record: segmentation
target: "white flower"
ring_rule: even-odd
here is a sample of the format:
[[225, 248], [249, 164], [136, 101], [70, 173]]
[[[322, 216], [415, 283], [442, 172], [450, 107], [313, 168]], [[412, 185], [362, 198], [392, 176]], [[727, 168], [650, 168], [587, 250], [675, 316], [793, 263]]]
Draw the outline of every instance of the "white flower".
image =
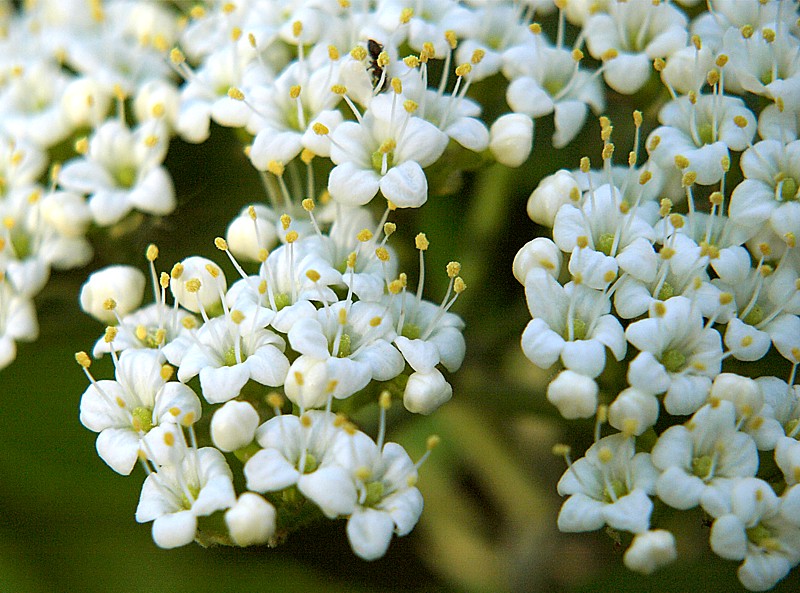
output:
[[[114, 265], [92, 273], [81, 288], [80, 299], [81, 307], [87, 313], [99, 320], [106, 323], [113, 323], [116, 319], [115, 313], [123, 317], [138, 308], [141, 304], [143, 298], [146, 280], [144, 274], [135, 267], [123, 265]], [[116, 305], [112, 308], [107, 306], [109, 298], [113, 300]]]
[[526, 297], [529, 310], [533, 318], [524, 330], [522, 337], [522, 348], [529, 360], [541, 368], [549, 368], [560, 357], [566, 368], [591, 377], [599, 376], [605, 366], [605, 347], [609, 348], [616, 359], [621, 360], [627, 351], [622, 328], [617, 319], [609, 314], [610, 303], [606, 295], [585, 286], [571, 282], [562, 287], [545, 270], [533, 269], [528, 274], [526, 280]]
[[515, 278], [524, 285], [528, 273], [533, 269], [543, 269], [556, 279], [561, 270], [563, 257], [561, 252], [552, 240], [545, 237], [537, 237], [524, 245], [516, 254], [512, 265]]
[[499, 163], [512, 168], [521, 166], [528, 158], [532, 149], [534, 130], [533, 120], [527, 115], [523, 113], [513, 113], [500, 116], [492, 125], [490, 129], [489, 148], [493, 156]]
[[221, 269], [211, 260], [198, 256], [191, 256], [172, 267], [170, 289], [176, 302], [190, 311], [196, 313], [203, 312], [214, 316], [221, 311], [221, 300], [227, 289], [227, 285], [225, 276]]
[[800, 560], [800, 488], [796, 486], [788, 489], [779, 498], [768, 483], [755, 478], [743, 478], [732, 488], [730, 513], [717, 518], [711, 528], [710, 542], [712, 550], [721, 557], [732, 560], [744, 560], [738, 571], [738, 576], [743, 585], [751, 591], [763, 591], [774, 587]]
[[567, 419], [588, 418], [594, 416], [597, 409], [598, 387], [593, 378], [568, 370], [564, 370], [547, 385], [547, 399], [558, 408], [560, 414]]
[[394, 93], [385, 93], [375, 97], [360, 122], [344, 122], [331, 133], [331, 159], [336, 165], [329, 176], [328, 189], [335, 200], [347, 205], [363, 205], [369, 202], [380, 189], [384, 197], [399, 207], [420, 207], [427, 199], [427, 179], [422, 169], [432, 164], [442, 155], [448, 140], [447, 135], [432, 124], [407, 112], [403, 105], [401, 97]]
[[3, 277], [0, 281], [0, 369], [4, 368], [16, 358], [16, 341], [33, 341], [38, 337], [39, 329], [34, 306], [32, 301], [16, 292], [12, 286]]
[[237, 502], [232, 482], [232, 474], [221, 452], [211, 447], [188, 451], [178, 463], [159, 467], [157, 471], [150, 474], [145, 480], [136, 512], [136, 520], [141, 523], [153, 521], [152, 533], [155, 543], [161, 548], [172, 548], [185, 545], [194, 540], [197, 529], [197, 517], [210, 515], [214, 512], [232, 507]]
[[689, 298], [679, 296], [651, 305], [650, 318], [633, 323], [624, 331], [628, 341], [641, 351], [629, 366], [628, 379], [632, 386], [651, 393], [667, 392], [664, 401], [665, 409], [671, 414], [691, 414], [705, 403], [713, 378], [720, 372], [722, 355], [721, 340], [718, 331], [704, 325], [702, 316]]
[[89, 206], [96, 223], [105, 227], [118, 222], [134, 208], [151, 214], [162, 215], [172, 212], [176, 205], [173, 185], [169, 173], [161, 164], [166, 154], [167, 143], [158, 129], [151, 124], [146, 124], [134, 130], [129, 129], [117, 120], [109, 120], [96, 130], [89, 142], [88, 151], [83, 158], [74, 159], [66, 163], [60, 172], [58, 180], [62, 187], [89, 195]]
[[615, 434], [601, 439], [591, 446], [584, 457], [573, 463], [558, 483], [558, 491], [562, 496], [569, 495], [562, 507], [558, 517], [558, 526], [561, 531], [570, 532], [593, 531], [607, 524], [610, 528], [636, 533], [642, 533], [648, 530], [653, 504], [648, 495], [653, 493], [656, 479], [658, 474], [651, 461], [649, 453], [635, 453], [634, 440], [621, 434]]
[[408, 378], [403, 394], [403, 403], [406, 409], [413, 413], [430, 414], [452, 398], [452, 388], [438, 369], [434, 368], [426, 372], [414, 371]]
[[750, 436], [737, 430], [736, 423], [735, 407], [730, 401], [717, 401], [699, 409], [685, 425], [672, 426], [662, 433], [652, 450], [652, 462], [661, 472], [656, 485], [657, 495], [668, 505], [681, 510], [693, 508], [699, 504], [713, 516], [720, 516], [729, 503], [729, 491], [735, 478], [754, 476], [758, 468], [758, 457], [756, 445]]
[[212, 440], [215, 446], [224, 452], [231, 452], [249, 445], [253, 441], [259, 421], [259, 414], [250, 403], [245, 401], [229, 401], [215, 411], [210, 424], [210, 432]]
[[281, 337], [256, 323], [235, 310], [228, 315], [215, 318], [205, 323], [197, 332], [195, 341], [184, 354], [178, 372], [178, 380], [185, 383], [199, 374], [203, 395], [209, 403], [221, 403], [237, 397], [246, 383], [251, 380], [262, 385], [273, 386], [283, 385], [290, 364], [283, 352], [285, 345]]
[[656, 423], [659, 415], [659, 402], [655, 395], [644, 390], [629, 387], [618, 394], [609, 407], [608, 412], [609, 424], [620, 431], [638, 436]]
[[336, 440], [342, 436], [341, 422], [332, 413], [312, 410], [299, 417], [292, 415], [282, 415], [274, 417], [260, 426], [257, 432], [257, 441], [263, 448], [250, 458], [245, 465], [244, 471], [248, 488], [259, 492], [278, 491], [296, 485], [300, 493], [317, 505], [329, 519], [353, 513], [357, 498], [356, 487], [348, 468], [342, 466], [335, 461], [333, 450]]
[[527, 201], [527, 212], [529, 217], [538, 224], [551, 228], [553, 227], [556, 215], [562, 205], [567, 204], [572, 200], [576, 201], [580, 200], [581, 192], [575, 177], [568, 171], [562, 169], [542, 179]]
[[278, 243], [278, 238], [276, 226], [278, 222], [278, 217], [272, 209], [259, 204], [244, 207], [239, 216], [232, 220], [226, 231], [226, 240], [232, 254], [241, 260], [258, 261], [261, 249], [271, 250]]
[[162, 374], [163, 359], [159, 352], [148, 350], [128, 350], [121, 354], [116, 364], [115, 380], [102, 380], [91, 384], [82, 395], [80, 407], [80, 419], [83, 425], [99, 434], [96, 443], [98, 454], [115, 471], [124, 475], [130, 474], [141, 452], [150, 455], [150, 447], [145, 443], [151, 430], [164, 423], [179, 423], [190, 426], [200, 418], [201, 406], [196, 394], [187, 386], [177, 382], [167, 382]]

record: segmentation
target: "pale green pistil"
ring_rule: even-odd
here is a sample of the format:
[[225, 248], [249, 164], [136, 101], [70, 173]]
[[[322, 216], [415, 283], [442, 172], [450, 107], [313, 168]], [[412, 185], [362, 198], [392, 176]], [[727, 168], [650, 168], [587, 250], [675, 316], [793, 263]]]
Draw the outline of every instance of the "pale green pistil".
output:
[[764, 318], [765, 314], [763, 308], [756, 303], [742, 321], [749, 325], [754, 326], [760, 323]]
[[603, 233], [600, 237], [596, 244], [597, 250], [603, 253], [608, 256], [612, 256], [612, 249], [614, 245], [615, 238], [613, 234], [607, 233]]
[[382, 500], [384, 495], [384, 487], [382, 482], [378, 481], [366, 483], [366, 490], [367, 494], [365, 499], [364, 506], [370, 507], [376, 504]]
[[10, 237], [12, 246], [17, 259], [23, 259], [28, 257], [32, 253], [31, 238], [29, 234], [23, 230], [15, 227], [11, 230]]
[[146, 433], [150, 431], [153, 427], [152, 412], [149, 408], [141, 406], [136, 408], [132, 412], [132, 426], [134, 430], [138, 432], [140, 431]]
[[779, 541], [774, 537], [769, 529], [760, 523], [759, 524], [745, 531], [749, 541], [763, 549], [769, 551], [780, 551], [781, 547]]
[[[572, 321], [572, 340], [581, 340], [586, 339], [588, 330], [587, 324], [582, 319], [575, 317]], [[570, 336], [568, 334], [568, 327], [565, 332], [566, 335], [563, 337], [567, 340], [570, 340]]]
[[401, 335], [411, 340], [418, 339], [421, 334], [421, 329], [418, 325], [411, 323], [405, 323], [402, 330]]
[[669, 349], [664, 352], [661, 359], [661, 362], [668, 372], [678, 372], [683, 368], [686, 362], [686, 358], [683, 353], [676, 349]]
[[348, 333], [343, 333], [341, 336], [338, 349], [336, 356], [339, 358], [345, 358], [351, 355], [351, 339]]
[[625, 485], [621, 480], [614, 479], [609, 482], [602, 492], [606, 503], [612, 503], [629, 493]]
[[307, 453], [305, 458], [305, 462], [302, 471], [305, 474], [311, 473], [317, 469], [318, 463], [315, 457], [311, 454]]
[[291, 305], [291, 298], [289, 294], [285, 293], [281, 293], [274, 296], [275, 304], [276, 311], [279, 311], [285, 307]]
[[795, 201], [799, 200], [798, 193], [798, 182], [794, 179], [790, 177], [786, 177], [779, 182], [776, 194], [776, 198], [778, 202]]
[[373, 152], [371, 158], [371, 163], [373, 168], [377, 173], [381, 174], [383, 167], [383, 159], [385, 154], [387, 163], [386, 170], [393, 168], [393, 157], [394, 159], [393, 151], [389, 151], [385, 153], [380, 150], [376, 150], [378, 151]]
[[656, 298], [661, 301], [665, 301], [675, 295], [675, 290], [673, 286], [668, 282], [664, 282]]
[[131, 188], [135, 183], [137, 175], [137, 171], [135, 167], [129, 165], [127, 166], [123, 166], [117, 169], [114, 174], [114, 178], [119, 186], [125, 188]]
[[711, 477], [711, 473], [713, 469], [714, 462], [712, 456], [704, 455], [706, 456], [697, 457], [692, 460], [692, 471], [694, 475], [704, 480], [706, 480]]
[[714, 131], [712, 125], [709, 123], [703, 123], [698, 128], [698, 136], [703, 145], [712, 144], [714, 141]]

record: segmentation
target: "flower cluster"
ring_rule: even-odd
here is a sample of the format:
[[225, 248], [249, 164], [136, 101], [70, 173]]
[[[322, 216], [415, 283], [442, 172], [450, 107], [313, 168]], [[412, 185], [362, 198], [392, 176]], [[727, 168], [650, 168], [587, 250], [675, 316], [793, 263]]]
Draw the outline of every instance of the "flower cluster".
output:
[[[528, 215], [552, 231], [552, 238], [537, 237], [521, 248], [514, 262], [514, 275], [524, 286], [531, 319], [522, 336], [522, 349], [533, 364], [546, 369], [558, 363], [562, 369], [547, 387], [547, 398], [565, 419], [596, 418], [595, 444], [572, 464], [567, 446], [556, 447], [570, 464], [557, 489], [566, 499], [557, 521], [563, 531], [577, 532], [607, 527], [634, 535], [624, 559], [629, 569], [648, 573], [677, 557], [674, 535], [651, 524], [654, 502], [683, 511], [700, 506], [711, 520], [710, 547], [720, 557], [741, 562], [738, 578], [750, 590], [770, 589], [800, 562], [800, 392], [794, 383], [800, 358], [800, 260], [797, 253], [800, 165], [800, 63], [797, 3], [785, 2], [715, 2], [691, 20], [672, 3], [606, 2], [599, 10], [585, 11], [569, 2], [564, 16], [580, 28], [590, 55], [603, 62], [599, 72], [615, 92], [632, 95], [649, 82], [652, 62], [668, 95], [646, 108], [660, 120], [644, 141], [647, 159], [641, 162], [640, 133], [647, 124], [639, 111], [634, 113], [634, 144], [625, 166], [615, 165], [611, 121], [601, 117], [602, 169], [592, 169], [588, 156], [575, 171], [562, 170], [542, 180], [528, 200]], [[602, 437], [606, 421], [615, 431]]]

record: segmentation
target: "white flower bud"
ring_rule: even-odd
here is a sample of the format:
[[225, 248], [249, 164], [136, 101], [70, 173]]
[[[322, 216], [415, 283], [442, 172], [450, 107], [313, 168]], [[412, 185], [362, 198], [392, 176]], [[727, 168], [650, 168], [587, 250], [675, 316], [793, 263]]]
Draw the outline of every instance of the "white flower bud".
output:
[[722, 373], [714, 379], [709, 395], [711, 399], [729, 400], [735, 405], [738, 417], [747, 417], [759, 412], [763, 406], [764, 401], [762, 393], [757, 383], [752, 379], [732, 373]]
[[44, 219], [65, 237], [74, 238], [80, 238], [84, 236], [92, 218], [91, 212], [83, 196], [73, 192], [57, 191], [49, 194], [41, 200], [41, 212]]
[[657, 421], [659, 412], [659, 405], [658, 400], [654, 395], [635, 388], [631, 387], [621, 391], [610, 406], [608, 415], [611, 426], [621, 431], [629, 434], [640, 435]]
[[211, 437], [215, 446], [225, 452], [231, 452], [249, 445], [253, 441], [259, 422], [259, 417], [257, 412], [249, 402], [241, 401], [228, 401], [214, 413], [210, 426]]
[[237, 258], [254, 262], [259, 261], [259, 253], [261, 249], [271, 250], [278, 242], [276, 226], [277, 219], [275, 213], [270, 209], [260, 205], [254, 205], [256, 216], [255, 220], [249, 215], [249, 207], [244, 209], [239, 216], [231, 221], [226, 232], [226, 240], [231, 253]]
[[635, 536], [630, 546], [624, 555], [623, 560], [626, 567], [633, 571], [648, 575], [660, 568], [676, 560], [677, 554], [675, 539], [671, 532], [659, 529], [644, 532]]
[[[183, 307], [195, 313], [200, 312], [201, 305], [206, 311], [215, 309], [221, 306], [219, 294], [227, 291], [227, 285], [224, 273], [213, 261], [199, 256], [193, 256], [181, 261], [182, 271], [179, 277], [173, 276], [170, 286], [173, 296]], [[200, 281], [200, 286], [196, 293], [192, 293], [187, 288], [186, 283], [195, 279]], [[215, 278], [209, 271], [208, 265], [218, 272]]]
[[519, 113], [510, 113], [500, 117], [491, 125], [489, 148], [496, 161], [508, 167], [518, 167], [529, 157], [532, 148], [534, 128], [533, 121], [529, 116]]
[[435, 368], [425, 373], [415, 372], [410, 375], [403, 396], [403, 404], [409, 412], [428, 415], [452, 398], [452, 388], [441, 373]]
[[[80, 299], [81, 306], [84, 311], [104, 323], [112, 323], [116, 322], [115, 311], [121, 317], [137, 309], [142, 303], [146, 279], [141, 271], [131, 266], [121, 265], [115, 265], [100, 270], [90, 275], [88, 279], [81, 288]], [[116, 305], [114, 309], [108, 308], [109, 299], [113, 300]]]
[[83, 77], [74, 80], [68, 84], [61, 98], [61, 105], [65, 115], [73, 127], [96, 127], [106, 118], [111, 104], [111, 95], [108, 90], [94, 79]]
[[554, 226], [555, 217], [561, 206], [571, 202], [571, 195], [581, 190], [574, 176], [568, 170], [560, 170], [555, 173], [543, 179], [532, 193], [528, 200], [527, 207], [528, 216], [536, 223], [550, 228]]
[[552, 240], [544, 237], [537, 237], [524, 245], [515, 256], [513, 263], [513, 272], [516, 279], [524, 285], [528, 272], [532, 269], [539, 268], [543, 269], [552, 276], [557, 279], [561, 269], [563, 256], [561, 251]]
[[276, 511], [273, 505], [257, 494], [250, 492], [245, 492], [240, 496], [235, 504], [225, 514], [225, 521], [232, 540], [239, 546], [246, 546], [266, 543], [275, 534], [276, 524]]
[[548, 385], [547, 394], [547, 399], [558, 408], [561, 415], [566, 419], [588, 418], [594, 415], [597, 409], [598, 387], [595, 381], [591, 378], [569, 370], [564, 370]]

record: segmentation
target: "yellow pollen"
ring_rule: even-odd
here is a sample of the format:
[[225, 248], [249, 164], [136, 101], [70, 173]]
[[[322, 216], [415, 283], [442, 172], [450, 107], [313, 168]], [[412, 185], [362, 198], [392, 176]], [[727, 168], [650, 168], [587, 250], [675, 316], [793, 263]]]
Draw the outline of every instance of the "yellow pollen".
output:
[[666, 307], [663, 302], [659, 301], [655, 303], [654, 310], [656, 317], [663, 317], [666, 313]]
[[461, 263], [454, 261], [447, 263], [446, 270], [447, 274], [449, 278], [455, 278], [460, 273], [461, 269]]
[[340, 59], [340, 55], [339, 51], [336, 46], [332, 45], [328, 45], [328, 55], [330, 60], [332, 61], [336, 61]]
[[796, 238], [794, 233], [792, 232], [788, 232], [783, 235], [783, 238], [788, 247], [792, 248], [795, 247], [796, 243]]
[[[600, 57], [601, 61], [606, 62], [615, 59], [619, 54], [617, 50], [613, 48], [610, 48], [604, 52]], [[579, 61], [579, 59], [575, 59], [575, 55], [573, 52], [573, 57], [575, 61]], [[581, 52], [581, 58], [584, 56]]]
[[[160, 370], [160, 374], [161, 378], [165, 381], [169, 381], [169, 379], [173, 376], [174, 370], [172, 366], [168, 364], [163, 364]], [[176, 408], [172, 408], [171, 411]], [[172, 414], [177, 416], [178, 414]]]
[[294, 37], [296, 38], [300, 36], [303, 30], [303, 26], [301, 22], [299, 21], [295, 21], [292, 25], [292, 32]]
[[695, 49], [699, 51], [702, 47], [702, 42], [701, 38], [697, 35], [692, 35], [691, 39], [691, 43], [694, 45]]
[[420, 64], [420, 59], [413, 55], [411, 55], [404, 58], [403, 61], [406, 66], [411, 69], [417, 68]]
[[297, 232], [298, 231], [291, 230], [286, 233], [285, 237], [286, 243], [291, 244], [298, 240], [299, 236]]
[[226, 240], [221, 237], [216, 237], [214, 241], [216, 248], [222, 251], [227, 251], [228, 249], [228, 245], [226, 241]]
[[708, 84], [713, 87], [718, 83], [720, 79], [720, 75], [718, 71], [713, 69], [708, 72], [706, 79]]
[[350, 54], [353, 59], [357, 61], [363, 61], [368, 56], [367, 52], [365, 48], [361, 46], [357, 46], [351, 50]]
[[648, 144], [648, 151], [651, 152], [655, 150], [660, 143], [661, 139], [659, 135], [652, 135]]
[[259, 294], [263, 295], [266, 294], [267, 290], [267, 284], [266, 280], [261, 280], [261, 281], [258, 286], [258, 290]]
[[290, 97], [293, 99], [297, 99], [299, 96], [301, 92], [301, 86], [299, 85], [294, 85], [290, 87]]
[[315, 203], [313, 199], [311, 198], [307, 198], [302, 201], [302, 206], [305, 211], [309, 212], [313, 211], [315, 207]]
[[115, 309], [117, 305], [115, 300], [113, 298], [109, 298], [104, 301], [103, 306], [104, 310], [108, 310], [110, 311]]
[[529, 26], [529, 31], [535, 35], [539, 35], [542, 31], [542, 26], [538, 23], [531, 23]]
[[159, 283], [162, 288], [166, 289], [169, 285], [170, 279], [169, 274], [165, 273], [167, 272], [162, 272], [160, 275], [159, 279]]
[[429, 246], [429, 241], [424, 233], [419, 233], [415, 238], [415, 243], [416, 249], [423, 251], [427, 250]]
[[709, 200], [712, 204], [716, 206], [720, 206], [722, 204], [723, 200], [723, 196], [721, 192], [715, 191], [709, 196]]
[[396, 146], [396, 141], [393, 139], [388, 139], [383, 142], [379, 148], [379, 152], [384, 153], [382, 154], [387, 154], [395, 150]]
[[384, 224], [383, 228], [384, 234], [385, 234], [387, 238], [393, 234], [396, 230], [396, 224], [394, 223], [388, 222]]
[[685, 222], [683, 216], [679, 214], [675, 213], [669, 216], [669, 220], [671, 225], [676, 229], [680, 229], [684, 227]]
[[692, 186], [695, 182], [697, 177], [697, 173], [693, 171], [687, 171], [682, 177], [681, 183], [683, 187], [688, 187]]
[[391, 294], [398, 294], [402, 291], [403, 285], [398, 279], [393, 281], [388, 284], [388, 289]]
[[366, 242], [372, 239], [373, 236], [371, 231], [365, 228], [358, 233], [356, 237], [359, 242]]
[[399, 18], [400, 24], [407, 24], [413, 16], [414, 12], [412, 8], [407, 7], [402, 10]]
[[729, 57], [725, 54], [721, 54], [716, 58], [715, 63], [717, 67], [722, 68], [727, 64]]
[[402, 94], [402, 83], [400, 79], [396, 77], [394, 77], [391, 81], [391, 85], [393, 90], [397, 95]]
[[348, 268], [356, 269], [355, 268], [356, 264], [357, 256], [355, 252], [351, 252], [348, 256], [346, 262]]
[[370, 327], [377, 327], [381, 324], [382, 320], [381, 318], [376, 316], [377, 317], [373, 317], [369, 322]]
[[80, 351], [75, 354], [75, 359], [78, 364], [84, 368], [88, 369], [91, 365], [91, 359], [85, 351]]
[[200, 279], [194, 278], [185, 282], [184, 285], [186, 290], [191, 293], [195, 293], [199, 291], [201, 284]]
[[182, 52], [177, 48], [173, 48], [170, 52], [170, 59], [174, 65], [178, 65], [184, 62], [186, 58]]
[[454, 287], [453, 289], [456, 294], [460, 294], [466, 290], [467, 286], [461, 277], [456, 277], [454, 281]]
[[775, 41], [776, 35], [774, 30], [765, 27], [762, 31], [762, 37], [767, 43], [771, 43]]
[[633, 111], [633, 116], [635, 127], [638, 128], [642, 126], [643, 120], [642, 112], [638, 110]]
[[588, 241], [588, 237], [586, 236], [579, 236], [576, 241], [577, 247], [581, 249], [587, 248], [589, 243]]
[[376, 248], [375, 253], [378, 258], [381, 262], [385, 262], [389, 261], [390, 257], [388, 250], [384, 247], [380, 247]]
[[163, 440], [165, 445], [171, 448], [174, 444], [175, 440], [174, 434], [171, 432], [165, 432], [164, 435]]
[[472, 69], [472, 65], [468, 63], [465, 63], [458, 66], [455, 70], [455, 74], [459, 77], [465, 76], [470, 73]]
[[604, 275], [604, 281], [608, 283], [612, 282], [616, 277], [616, 273], [612, 270], [608, 270]]
[[477, 65], [482, 61], [485, 56], [485, 50], [479, 48], [474, 50], [470, 59], [471, 63]]
[[106, 328], [104, 339], [105, 342], [110, 343], [117, 337], [118, 331], [117, 327], [110, 326]]
[[685, 169], [690, 166], [690, 161], [685, 156], [681, 155], [677, 155], [674, 157], [674, 161], [677, 168], [681, 169]]
[[197, 327], [197, 321], [193, 316], [188, 316], [183, 318], [181, 322], [184, 328], [189, 330], [193, 329]]
[[572, 50], [571, 54], [572, 58], [575, 62], [578, 62], [584, 58], [584, 54], [581, 50], [576, 48], [576, 49]]
[[205, 265], [206, 270], [212, 278], [218, 278], [220, 274], [220, 269], [216, 266], [210, 263]]
[[275, 176], [280, 177], [283, 175], [285, 169], [283, 163], [278, 161], [272, 160], [267, 163], [267, 171]]
[[258, 252], [258, 261], [262, 263], [266, 261], [268, 257], [269, 253], [267, 249], [264, 248], [260, 248]]
[[242, 91], [236, 87], [230, 87], [227, 92], [228, 97], [234, 100], [239, 101], [243, 101], [245, 97]]
[[390, 58], [388, 53], [384, 51], [382, 51], [379, 55], [376, 62], [377, 62], [378, 66], [383, 67], [381, 68], [388, 66], [390, 62]]
[[156, 332], [155, 337], [155, 341], [157, 345], [161, 345], [165, 342], [166, 338], [166, 329], [164, 328], [159, 328]]
[[457, 45], [458, 41], [455, 32], [451, 30], [447, 30], [444, 34], [444, 38], [448, 43], [451, 49], [455, 49]]
[[311, 269], [306, 272], [306, 277], [313, 282], [316, 282], [320, 280], [321, 276], [316, 270]]
[[304, 148], [301, 152], [300, 156], [301, 160], [304, 164], [309, 165], [316, 156], [310, 149]]
[[386, 410], [391, 407], [391, 393], [388, 391], [382, 391], [379, 397], [379, 405], [382, 409]]
[[89, 143], [87, 137], [82, 137], [75, 141], [74, 148], [77, 153], [83, 155], [87, 154], [89, 150]]
[[312, 127], [313, 132], [318, 135], [323, 136], [329, 134], [329, 128], [320, 122], [316, 122]]
[[408, 99], [406, 100], [405, 100], [403, 104], [404, 110], [408, 113], [414, 113], [418, 108], [418, 103], [412, 100]]
[[586, 173], [588, 173], [591, 167], [591, 162], [589, 158], [590, 157], [585, 156], [580, 159], [580, 168], [581, 172]]
[[437, 435], [430, 435], [426, 440], [426, 449], [431, 450], [438, 446], [441, 441], [440, 437]]
[[747, 120], [744, 116], [740, 115], [738, 115], [733, 118], [734, 123], [737, 127], [741, 128], [745, 128], [748, 124]]
[[134, 333], [136, 338], [142, 341], [147, 337], [147, 330], [145, 326], [140, 324], [135, 329]]
[[752, 25], [746, 24], [748, 25], [745, 25], [740, 28], [740, 32], [743, 38], [748, 39], [753, 36], [754, 30], [754, 29]]
[[232, 322], [238, 325], [246, 318], [242, 311], [234, 309], [230, 313], [230, 318]]
[[231, 40], [235, 42], [239, 40], [242, 36], [242, 32], [241, 28], [237, 27], [233, 27], [231, 31]]
[[276, 392], [271, 392], [266, 396], [266, 400], [269, 406], [273, 408], [281, 408], [283, 404], [283, 398]]
[[610, 160], [612, 157], [614, 150], [614, 144], [612, 143], [607, 143], [609, 144], [605, 145], [602, 151], [602, 158], [605, 160]]
[[326, 386], [325, 393], [331, 394], [335, 391], [338, 385], [338, 381], [336, 380], [330, 380]]
[[338, 84], [331, 86], [331, 92], [338, 95], [345, 95], [347, 91], [347, 90], [346, 86]]

